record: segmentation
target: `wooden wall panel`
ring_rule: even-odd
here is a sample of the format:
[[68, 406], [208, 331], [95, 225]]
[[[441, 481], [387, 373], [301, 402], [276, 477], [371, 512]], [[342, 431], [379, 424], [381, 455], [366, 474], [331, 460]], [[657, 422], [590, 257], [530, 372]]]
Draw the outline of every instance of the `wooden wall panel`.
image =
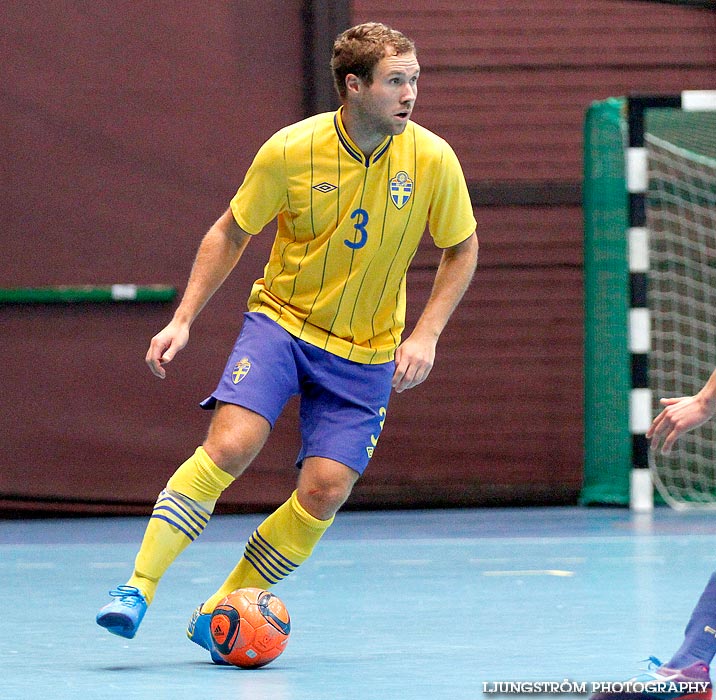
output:
[[[471, 505], [575, 503], [581, 484], [581, 403], [582, 302], [581, 271], [576, 268], [505, 267], [480, 269], [468, 294], [441, 339], [434, 369], [426, 384], [391, 399], [387, 422], [370, 469], [357, 487], [350, 504], [385, 503], [393, 505]], [[433, 280], [432, 270], [411, 273], [409, 292], [414, 300], [424, 298]]]
[[[143, 359], [150, 335], [165, 324], [172, 310], [166, 305], [126, 305], [111, 307], [100, 305], [17, 307], [0, 307], [3, 365], [2, 472], [0, 476], [0, 510], [94, 513], [145, 513], [174, 470], [203, 440], [210, 416], [197, 403], [214, 389], [239, 324], [233, 323], [225, 308], [242, 306], [244, 294], [225, 291], [213, 300], [225, 313], [203, 315], [194, 326], [190, 346], [171, 363], [166, 381], [159, 381], [147, 371]], [[284, 500], [296, 481], [293, 463], [299, 447], [295, 427], [295, 406], [291, 406], [279, 422], [256, 466], [222, 498], [221, 510], [266, 508]]]
[[[302, 116], [300, 29], [300, 2], [248, 2], [241, 13], [234, 4], [214, 0], [203, 5], [201, 19], [186, 5], [161, 12], [152, 4], [136, 3], [119, 13], [111, 2], [70, 4], [48, 0], [39, 12], [29, 11], [25, 2], [5, 2], [1, 8], [3, 24], [8, 30], [0, 50], [4, 68], [4, 88], [0, 101], [5, 119], [0, 137], [7, 164], [1, 183], [5, 218], [0, 274], [3, 286], [80, 283], [98, 284], [127, 281], [183, 284], [199, 237], [227, 206], [257, 148], [273, 131]], [[259, 72], [255, 67], [266, 56], [265, 45], [271, 45], [271, 56]], [[280, 93], [281, 109], [266, 109]]]
[[416, 38], [420, 52], [429, 55], [431, 66], [436, 69], [500, 70], [569, 66], [633, 66], [674, 64], [713, 65], [714, 56], [713, 13], [684, 7], [653, 4], [648, 6], [632, 0], [491, 0], [476, 2], [465, 0], [414, 3], [406, 14], [399, 6], [368, 0], [354, 2], [356, 18], [378, 17]]
[[668, 67], [658, 70], [642, 67], [626, 70], [603, 67], [586, 69], [576, 67], [518, 71], [507, 75], [496, 72], [482, 73], [427, 71], [420, 78], [420, 93], [414, 119], [449, 140], [460, 159], [467, 178], [472, 182], [509, 181], [518, 185], [548, 181], [581, 181], [582, 167], [583, 122], [586, 109], [593, 101], [634, 92], [674, 93], [686, 88], [702, 89], [714, 83], [716, 63], [709, 67]]
[[[2, 180], [0, 287], [62, 284], [165, 283], [183, 289], [200, 237], [227, 206], [258, 146], [277, 129], [302, 117], [302, 2], [255, 1], [231, 3], [215, 0], [201, 4], [201, 12], [187, 4], [135, 2], [118, 12], [114, 2], [72, 3], [47, 0], [38, 13], [21, 2], [5, 2], [0, 10], [3, 28], [0, 144], [5, 160]], [[169, 476], [204, 437], [209, 416], [196, 405], [215, 385], [236, 335], [252, 281], [260, 275], [272, 239], [268, 234], [251, 243], [242, 264], [194, 325], [189, 347], [175, 360], [165, 382], [154, 380], [142, 361], [151, 337], [170, 320], [172, 308], [165, 306], [0, 307], [0, 352], [3, 358], [0, 422], [0, 509], [88, 512], [145, 512]], [[251, 488], [263, 504], [282, 501], [295, 476], [290, 463], [297, 451], [287, 422], [285, 441], [273, 438], [262, 460], [266, 465], [290, 465], [268, 487], [258, 475], [230, 495], [236, 502], [252, 501]]]
[[448, 139], [460, 157], [469, 180], [526, 182], [581, 179], [582, 126], [585, 110], [592, 101], [633, 92], [672, 92], [687, 89], [711, 89], [716, 75], [716, 11], [626, 0], [489, 0], [481, 3], [468, 0], [411, 3], [410, 11], [376, 0], [355, 0], [354, 15], [357, 22], [373, 19], [389, 23], [416, 39], [422, 70], [419, 97], [414, 119]]
[[[579, 206], [503, 206], [476, 208], [475, 213], [478, 223], [478, 236], [480, 241], [479, 270], [496, 267], [571, 267], [581, 269], [583, 254], [582, 223], [582, 212]], [[440, 260], [440, 253], [426, 235], [414, 261], [413, 267], [429, 268], [434, 270]]]
[[[582, 469], [582, 373], [581, 328], [582, 218], [577, 196], [582, 178], [583, 121], [591, 102], [632, 92], [676, 92], [686, 89], [712, 88], [716, 74], [716, 12], [628, 0], [439, 0], [411, 3], [410, 11], [375, 0], [355, 0], [355, 21], [378, 20], [397, 27], [416, 40], [422, 70], [415, 119], [446, 138], [457, 152], [477, 202], [482, 198], [495, 206], [477, 208], [481, 245], [480, 268], [464, 312], [455, 344], [439, 362], [460, 367], [459, 357], [476, 357], [471, 374], [441, 374], [446, 368], [439, 364], [434, 371], [452, 400], [445, 403], [465, 412], [445, 431], [460, 436], [458, 463], [472, 467], [472, 479], [462, 483], [466, 493], [498, 494], [502, 502], [518, 501], [531, 490], [549, 483], [544, 502], [576, 493]], [[438, 261], [435, 252], [423, 246], [416, 261], [427, 272]], [[500, 196], [512, 202], [532, 202], [532, 206], [501, 206]], [[446, 470], [444, 490], [456, 475]], [[403, 431], [410, 433], [411, 412]], [[424, 454], [431, 454], [431, 445], [423, 444]], [[457, 467], [458, 481], [466, 474]]]

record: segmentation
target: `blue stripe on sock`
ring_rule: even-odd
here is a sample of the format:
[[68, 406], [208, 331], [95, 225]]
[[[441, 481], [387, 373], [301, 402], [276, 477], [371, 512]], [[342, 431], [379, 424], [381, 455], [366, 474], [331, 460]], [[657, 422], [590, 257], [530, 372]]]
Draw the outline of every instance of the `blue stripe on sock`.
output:
[[264, 568], [274, 576], [282, 579], [292, 573], [293, 569], [283, 569], [278, 567], [262, 552], [254, 547], [248, 547], [246, 551], [259, 561], [261, 562]]
[[186, 506], [188, 510], [192, 512], [197, 519], [207, 523], [211, 516], [211, 512], [192, 499], [178, 492], [174, 492], [174, 496], [182, 503]]
[[271, 578], [271, 575], [262, 567], [262, 562], [258, 561], [248, 550], [244, 552], [244, 557], [249, 564], [256, 570], [258, 574], [270, 584], [276, 584], [284, 577]]
[[171, 500], [165, 500], [160, 503], [158, 502], [153, 510], [153, 514], [162, 512], [168, 517], [172, 518], [177, 525], [181, 525], [194, 533], [194, 537], [197, 537], [203, 531], [203, 527], [197, 525], [190, 520], [179, 510], [175, 509], [175, 503]]
[[197, 529], [193, 524], [189, 522], [179, 513], [166, 506], [157, 506], [156, 505], [151, 517], [157, 517], [161, 515], [163, 519], [173, 525], [187, 534], [193, 540], [201, 534], [202, 529]]
[[260, 534], [259, 530], [257, 528], [252, 535], [251, 540], [255, 541], [257, 545], [261, 545], [272, 554], [277, 563], [292, 571], [300, 565], [295, 563], [289, 559], [278, 550]]
[[252, 536], [247, 545], [246, 551], [250, 553], [256, 558], [261, 561], [266, 570], [270, 571], [276, 576], [283, 578], [290, 574], [296, 567], [288, 567], [276, 561], [274, 557], [257, 543]]
[[295, 570], [299, 566], [284, 556], [259, 534], [257, 529], [252, 535], [245, 548], [244, 557], [263, 578], [272, 584], [277, 583]]
[[257, 570], [260, 566], [262, 570], [261, 574], [267, 577], [271, 577], [277, 580], [281, 580], [292, 572], [279, 570], [269, 561], [263, 556], [261, 552], [249, 547], [248, 546], [243, 555], [252, 562]]
[[173, 506], [185, 514], [186, 516], [201, 532], [209, 521], [210, 513], [204, 509], [195, 502], [179, 493], [173, 493], [163, 490], [156, 504], [163, 504], [167, 501], [171, 502]]
[[198, 535], [194, 535], [187, 531], [186, 529], [176, 522], [168, 518], [162, 514], [154, 512], [150, 518], [155, 518], [166, 522], [177, 529], [185, 535], [190, 541], [194, 541]]

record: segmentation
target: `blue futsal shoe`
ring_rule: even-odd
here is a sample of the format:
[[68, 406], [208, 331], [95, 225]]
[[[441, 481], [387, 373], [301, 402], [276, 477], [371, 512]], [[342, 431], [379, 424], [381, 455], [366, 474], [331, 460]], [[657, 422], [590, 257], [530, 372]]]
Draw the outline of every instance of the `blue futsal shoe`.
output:
[[210, 629], [212, 613], [202, 613], [201, 610], [202, 605], [199, 605], [193, 613], [189, 621], [187, 629], [187, 637], [193, 642], [210, 652], [211, 660], [218, 665], [230, 665], [221, 656], [218, 652], [212, 639]]
[[97, 624], [105, 628], [112, 633], [128, 639], [133, 639], [146, 612], [148, 605], [146, 600], [138, 588], [126, 585], [120, 585], [109, 593], [114, 599], [99, 611], [96, 618]]
[[590, 700], [712, 700], [712, 685], [709, 673], [709, 666], [701, 661], [680, 669], [672, 669], [663, 664], [655, 657], [649, 657], [649, 669], [642, 674], [622, 683], [609, 683], [600, 685], [612, 686], [591, 696]]

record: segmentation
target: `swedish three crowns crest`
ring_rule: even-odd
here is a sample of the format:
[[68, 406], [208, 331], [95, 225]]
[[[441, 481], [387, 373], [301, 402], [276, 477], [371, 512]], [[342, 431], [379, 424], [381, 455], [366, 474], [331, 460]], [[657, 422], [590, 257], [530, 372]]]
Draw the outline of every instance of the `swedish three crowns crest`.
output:
[[234, 384], [238, 384], [248, 373], [251, 368], [251, 363], [248, 357], [244, 357], [236, 363], [232, 372], [232, 379]]
[[413, 182], [405, 171], [400, 171], [389, 181], [390, 193], [391, 198], [396, 208], [401, 209], [409, 200], [413, 191]]

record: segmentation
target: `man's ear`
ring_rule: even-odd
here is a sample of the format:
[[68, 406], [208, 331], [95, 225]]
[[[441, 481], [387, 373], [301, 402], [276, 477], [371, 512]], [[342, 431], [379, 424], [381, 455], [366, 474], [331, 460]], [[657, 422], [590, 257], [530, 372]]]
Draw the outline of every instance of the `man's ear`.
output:
[[348, 93], [356, 94], [359, 91], [363, 84], [362, 80], [354, 74], [348, 74], [345, 79], [346, 89]]

